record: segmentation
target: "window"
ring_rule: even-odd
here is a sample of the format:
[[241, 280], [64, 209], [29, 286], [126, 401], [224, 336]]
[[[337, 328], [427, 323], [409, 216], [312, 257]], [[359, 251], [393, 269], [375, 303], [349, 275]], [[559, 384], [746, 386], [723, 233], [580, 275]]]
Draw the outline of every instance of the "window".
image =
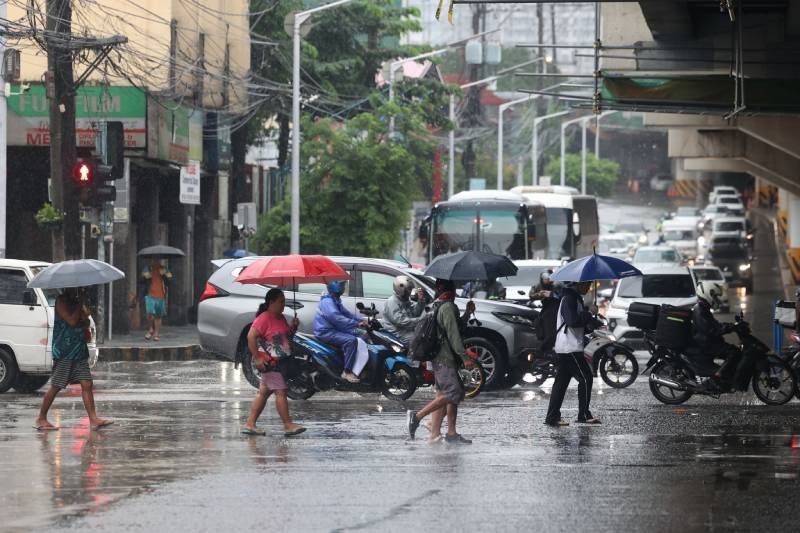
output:
[[23, 294], [26, 292], [27, 278], [24, 272], [18, 270], [0, 269], [0, 304], [23, 305]]
[[695, 289], [692, 277], [687, 274], [681, 274], [679, 275], [647, 275], [640, 277], [633, 277], [621, 279], [618, 294], [621, 298], [686, 298], [695, 296]]
[[694, 269], [695, 278], [699, 281], [721, 281], [725, 279], [719, 269]]
[[364, 298], [387, 299], [394, 294], [393, 284], [395, 276], [383, 273], [375, 272], [362, 272], [362, 294]]
[[740, 221], [735, 221], [733, 222], [719, 222], [716, 226], [715, 230], [721, 232], [725, 232], [744, 231], [744, 223]]

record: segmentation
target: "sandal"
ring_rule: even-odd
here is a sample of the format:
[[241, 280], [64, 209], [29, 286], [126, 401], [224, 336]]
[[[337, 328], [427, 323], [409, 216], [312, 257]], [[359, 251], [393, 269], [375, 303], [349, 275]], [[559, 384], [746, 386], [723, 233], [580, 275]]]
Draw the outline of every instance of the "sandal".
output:
[[148, 332], [145, 336], [144, 335], [145, 340], [151, 340], [152, 336], [152, 334]]
[[244, 435], [260, 436], [264, 436], [266, 435], [266, 431], [258, 428], [253, 428], [243, 427], [240, 433]]
[[284, 436], [286, 437], [290, 437], [298, 435], [306, 431], [307, 428], [301, 426], [293, 430], [284, 432]]
[[578, 423], [592, 425], [600, 425], [602, 421], [594, 417], [592, 417], [587, 419], [581, 420], [579, 418]]

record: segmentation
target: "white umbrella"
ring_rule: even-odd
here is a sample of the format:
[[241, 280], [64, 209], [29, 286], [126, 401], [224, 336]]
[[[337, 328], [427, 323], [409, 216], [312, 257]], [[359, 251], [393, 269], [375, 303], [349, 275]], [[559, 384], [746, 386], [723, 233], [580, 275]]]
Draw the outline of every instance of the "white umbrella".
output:
[[65, 261], [53, 264], [41, 271], [27, 284], [27, 288], [57, 289], [61, 288], [80, 287], [103, 284], [124, 278], [125, 274], [120, 270], [109, 264], [98, 260], [90, 259]]

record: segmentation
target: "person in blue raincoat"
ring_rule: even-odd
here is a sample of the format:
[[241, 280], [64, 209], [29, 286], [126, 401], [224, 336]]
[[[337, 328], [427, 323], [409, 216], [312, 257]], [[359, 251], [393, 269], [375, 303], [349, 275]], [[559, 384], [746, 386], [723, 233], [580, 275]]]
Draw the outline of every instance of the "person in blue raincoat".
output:
[[344, 354], [344, 367], [341, 377], [350, 382], [354, 383], [359, 381], [358, 376], [368, 360], [367, 344], [355, 333], [357, 328], [366, 327], [366, 323], [345, 308], [341, 300], [341, 296], [345, 289], [345, 282], [336, 281], [327, 283], [327, 292], [322, 297], [314, 321], [314, 334], [321, 341], [341, 348]]

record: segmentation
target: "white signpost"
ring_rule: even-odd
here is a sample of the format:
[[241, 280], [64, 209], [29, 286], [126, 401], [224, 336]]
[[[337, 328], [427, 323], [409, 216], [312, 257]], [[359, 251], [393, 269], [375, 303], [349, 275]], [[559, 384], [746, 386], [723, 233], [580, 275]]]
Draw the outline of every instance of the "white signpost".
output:
[[181, 167], [180, 176], [180, 195], [179, 200], [181, 204], [200, 205], [201, 201], [200, 188], [200, 162], [191, 160], [186, 166]]

